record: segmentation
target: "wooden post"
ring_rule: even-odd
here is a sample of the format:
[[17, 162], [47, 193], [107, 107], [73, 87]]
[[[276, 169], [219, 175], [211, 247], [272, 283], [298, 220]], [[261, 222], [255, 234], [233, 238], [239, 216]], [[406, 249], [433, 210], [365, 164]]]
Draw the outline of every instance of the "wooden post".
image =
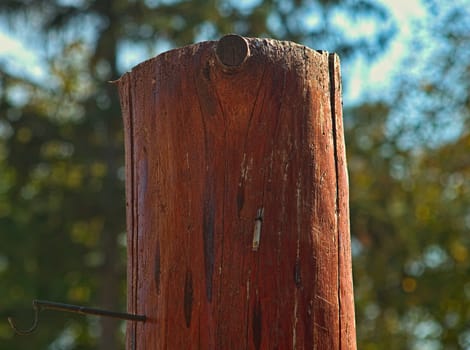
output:
[[128, 312], [147, 315], [146, 323], [128, 323], [127, 349], [356, 349], [348, 209], [348, 187], [343, 133], [339, 60], [336, 55], [317, 51], [292, 43], [227, 35], [217, 42], [204, 42], [164, 53], [135, 67], [118, 81], [125, 127], [128, 241]]

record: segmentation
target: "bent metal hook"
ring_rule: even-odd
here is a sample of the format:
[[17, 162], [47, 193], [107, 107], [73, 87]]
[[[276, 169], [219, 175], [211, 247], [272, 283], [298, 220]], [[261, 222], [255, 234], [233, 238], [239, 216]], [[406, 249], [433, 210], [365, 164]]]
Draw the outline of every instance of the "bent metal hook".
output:
[[34, 320], [32, 326], [28, 329], [24, 330], [20, 330], [16, 325], [12, 318], [8, 316], [8, 321], [13, 330], [20, 335], [27, 335], [33, 333], [37, 329], [39, 320], [39, 312], [46, 309], [75, 313], [115, 318], [124, 320], [144, 322], [146, 319], [146, 315], [141, 315], [117, 312], [100, 309], [74, 305], [41, 300], [33, 300], [32, 304], [34, 311]]

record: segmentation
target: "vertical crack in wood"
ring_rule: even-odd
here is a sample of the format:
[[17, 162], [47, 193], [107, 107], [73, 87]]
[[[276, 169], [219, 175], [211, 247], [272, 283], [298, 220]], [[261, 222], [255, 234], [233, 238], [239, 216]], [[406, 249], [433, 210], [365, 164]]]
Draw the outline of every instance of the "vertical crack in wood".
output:
[[301, 278], [301, 269], [300, 260], [298, 259], [297, 258], [294, 267], [294, 282], [297, 288], [300, 288], [302, 279]]
[[[245, 133], [245, 135], [243, 138], [243, 159], [241, 168], [241, 172], [237, 197], [238, 212], [239, 218], [244, 204], [245, 196], [245, 187], [246, 181], [248, 177], [248, 173], [252, 164], [250, 164], [250, 160], [246, 160], [246, 154], [249, 136], [256, 107], [258, 103], [261, 91], [262, 84], [265, 80], [266, 66], [265, 66], [262, 73], [256, 88], [257, 93], [252, 106]], [[264, 199], [264, 192], [263, 197]]]
[[[222, 203], [220, 204], [221, 208], [221, 216], [220, 241], [215, 248], [213, 248], [213, 269], [215, 262], [215, 250], [216, 248], [218, 253], [220, 250], [220, 260], [218, 268], [218, 283], [216, 301], [216, 305], [221, 305], [224, 277], [223, 279], [224, 267], [224, 258], [225, 222], [225, 214], [226, 202], [228, 199], [228, 189], [227, 187], [229, 171], [228, 162], [228, 156], [227, 123], [226, 117], [227, 117], [222, 104], [222, 99], [218, 91], [216, 86], [212, 85], [212, 100], [215, 100], [218, 107], [218, 111], [223, 122], [223, 155], [222, 159], [224, 160], [223, 166]], [[221, 325], [219, 322], [216, 326], [215, 333], [216, 345], [222, 340], [219, 336]], [[222, 308], [218, 308], [217, 313], [217, 319], [221, 319]], [[211, 185], [216, 186], [217, 180], [215, 176], [212, 176]], [[218, 169], [214, 166], [212, 171], [216, 172]], [[217, 150], [216, 143], [216, 141], [213, 150]], [[213, 245], [215, 245], [215, 239], [213, 236]], [[216, 193], [215, 187], [212, 192]], [[213, 285], [213, 280], [210, 281]]]
[[250, 300], [250, 286], [251, 270], [248, 270], [248, 277], [246, 283], [246, 301], [245, 316], [244, 321], [245, 319], [245, 349], [248, 349], [249, 337], [249, 320]]
[[340, 258], [341, 254], [340, 248], [341, 242], [340, 238], [339, 207], [340, 203], [339, 174], [339, 160], [337, 139], [340, 135], [337, 135], [336, 106], [337, 85], [336, 76], [336, 53], [332, 53], [328, 55], [330, 86], [330, 98], [333, 142], [334, 154], [336, 190], [335, 201], [335, 210], [337, 242], [338, 259], [337, 264], [338, 281], [337, 282], [338, 313], [339, 343], [339, 348], [342, 349], [342, 341], [341, 337], [342, 331], [341, 312], [342, 314], [341, 299], [341, 262]]
[[136, 350], [136, 337], [135, 333], [131, 333], [129, 336], [130, 350]]
[[214, 248], [215, 214], [215, 199], [212, 176], [207, 175], [206, 180], [204, 197], [203, 218], [203, 230], [204, 252], [204, 258], [206, 286], [206, 293], [207, 299], [210, 303], [212, 299], [213, 272], [214, 270]]
[[[202, 221], [203, 225], [203, 249], [204, 265], [206, 297], [209, 303], [212, 303], [213, 280], [214, 262], [215, 264], [214, 249], [215, 217], [216, 204], [215, 199], [214, 178], [212, 160], [208, 152], [209, 148], [208, 132], [205, 118], [206, 114], [204, 109], [209, 110], [209, 114], [214, 113], [214, 107], [207, 95], [207, 87], [202, 84], [206, 81], [194, 74], [193, 79], [194, 86], [196, 87], [197, 101], [199, 108], [203, 129], [204, 141], [205, 173], [205, 181], [204, 185]], [[210, 76], [210, 67], [207, 61], [202, 72], [203, 76], [208, 80]], [[204, 65], [199, 55], [196, 63], [200, 66]], [[200, 95], [205, 94], [206, 98]]]
[[160, 286], [161, 266], [161, 259], [160, 242], [158, 238], [157, 237], [157, 241], [155, 249], [154, 273], [154, 277], [156, 293], [158, 296], [160, 293]]
[[[302, 174], [303, 173], [299, 172], [299, 177], [296, 184], [296, 222], [297, 226], [296, 229], [297, 233], [296, 242], [295, 270], [295, 279], [294, 302], [294, 314], [293, 312], [294, 319], [292, 332], [293, 342], [293, 349], [296, 349], [297, 339], [297, 327], [299, 318], [298, 311], [299, 294], [300, 272], [300, 245], [302, 226], [302, 194]], [[299, 280], [299, 282], [296, 281]]]
[[240, 218], [242, 208], [243, 208], [245, 197], [245, 184], [244, 180], [240, 180], [239, 187], [237, 193], [237, 204], [238, 218]]
[[183, 306], [184, 311], [184, 315], [187, 328], [189, 328], [191, 323], [192, 310], [193, 304], [193, 286], [192, 273], [190, 269], [187, 269], [185, 278], [184, 291], [184, 308]]
[[298, 310], [298, 297], [297, 290], [295, 291], [294, 300], [294, 321], [292, 327], [292, 349], [296, 350], [295, 349], [297, 348], [297, 328], [298, 318], [297, 314]]
[[252, 323], [253, 341], [256, 349], [258, 350], [261, 348], [262, 332], [262, 311], [261, 304], [258, 296], [257, 299], [254, 305]]
[[[280, 102], [276, 117], [276, 121], [273, 131], [273, 137], [271, 140], [271, 152], [268, 178], [267, 185], [268, 187], [270, 185], [273, 178], [273, 172], [274, 160], [276, 156], [275, 151], [279, 149], [280, 144], [279, 142], [280, 118], [284, 107], [285, 95], [287, 80], [287, 70], [283, 70], [282, 87], [280, 94]], [[281, 256], [283, 252], [281, 241], [282, 230], [283, 228], [284, 218], [279, 221], [280, 227], [277, 228], [276, 262], [276, 270], [278, 273], [276, 280], [276, 292], [279, 296], [281, 292], [281, 279], [280, 275], [281, 267]], [[280, 303], [276, 303], [276, 324], [274, 325], [276, 329], [280, 329], [281, 313], [280, 309], [281, 307]], [[284, 200], [286, 187], [284, 183], [281, 190], [280, 200], [283, 204]], [[275, 336], [274, 343], [279, 345], [279, 339], [281, 335], [279, 331], [275, 331]], [[281, 217], [285, 218], [285, 206], [281, 205]], [[264, 192], [263, 194], [263, 201], [264, 199]]]

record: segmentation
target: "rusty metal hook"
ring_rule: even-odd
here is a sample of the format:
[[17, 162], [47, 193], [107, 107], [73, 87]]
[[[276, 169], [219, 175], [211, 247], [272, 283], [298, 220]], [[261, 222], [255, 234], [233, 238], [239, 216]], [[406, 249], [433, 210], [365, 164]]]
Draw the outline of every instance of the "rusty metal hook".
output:
[[33, 300], [34, 318], [33, 324], [29, 329], [25, 330], [20, 330], [16, 325], [12, 317], [8, 317], [8, 321], [10, 325], [15, 332], [20, 335], [27, 335], [32, 333], [37, 329], [38, 325], [39, 318], [40, 306], [36, 304], [36, 300]]
[[124, 320], [144, 322], [146, 319], [146, 315], [141, 315], [117, 312], [100, 309], [74, 305], [41, 300], [33, 300], [32, 304], [34, 311], [34, 320], [32, 326], [28, 329], [24, 330], [20, 330], [16, 325], [12, 318], [8, 316], [8, 321], [13, 330], [20, 335], [27, 335], [33, 333], [37, 329], [39, 321], [39, 312], [45, 309], [55, 310], [59, 311], [83, 314], [115, 318]]

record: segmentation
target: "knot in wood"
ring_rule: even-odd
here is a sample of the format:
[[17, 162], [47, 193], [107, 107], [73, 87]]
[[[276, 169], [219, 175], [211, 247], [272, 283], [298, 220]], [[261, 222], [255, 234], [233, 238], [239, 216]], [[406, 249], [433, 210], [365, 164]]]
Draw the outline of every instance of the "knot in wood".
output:
[[229, 34], [222, 37], [218, 42], [216, 48], [216, 55], [220, 63], [224, 66], [228, 68], [235, 68], [241, 66], [246, 60], [250, 54], [249, 46], [247, 41], [241, 36], [234, 34]]

